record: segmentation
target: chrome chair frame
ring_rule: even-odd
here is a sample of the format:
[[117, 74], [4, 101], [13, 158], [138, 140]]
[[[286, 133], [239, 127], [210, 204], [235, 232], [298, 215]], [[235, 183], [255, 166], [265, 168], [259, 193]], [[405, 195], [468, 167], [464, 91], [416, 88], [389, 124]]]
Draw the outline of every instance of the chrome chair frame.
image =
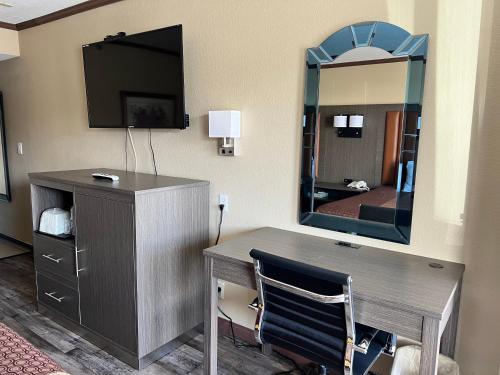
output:
[[265, 310], [263, 291], [263, 283], [306, 298], [322, 303], [331, 304], [344, 303], [347, 333], [346, 344], [346, 348], [344, 356], [344, 375], [351, 375], [352, 371], [352, 366], [354, 351], [357, 351], [366, 354], [368, 350], [369, 342], [363, 343], [359, 346], [355, 344], [356, 340], [355, 333], [353, 301], [351, 284], [353, 280], [349, 276], [347, 284], [343, 285], [343, 294], [331, 296], [323, 295], [299, 288], [265, 276], [261, 272], [260, 261], [254, 258], [254, 267], [259, 303], [257, 321], [255, 328], [255, 337], [258, 343], [263, 344], [260, 332], [263, 317]]

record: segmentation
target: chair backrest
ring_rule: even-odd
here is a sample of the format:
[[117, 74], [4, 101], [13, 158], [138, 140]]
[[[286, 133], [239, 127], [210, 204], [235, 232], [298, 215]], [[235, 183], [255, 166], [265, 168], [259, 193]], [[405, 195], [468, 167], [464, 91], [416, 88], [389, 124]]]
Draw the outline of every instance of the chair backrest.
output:
[[250, 254], [254, 261], [259, 301], [259, 312], [255, 328], [256, 338], [261, 344], [273, 344], [298, 354], [310, 360], [326, 366], [338, 373], [350, 374], [353, 356], [353, 345], [355, 340], [354, 323], [351, 289], [351, 279], [349, 275], [327, 270], [291, 260], [253, 249]]

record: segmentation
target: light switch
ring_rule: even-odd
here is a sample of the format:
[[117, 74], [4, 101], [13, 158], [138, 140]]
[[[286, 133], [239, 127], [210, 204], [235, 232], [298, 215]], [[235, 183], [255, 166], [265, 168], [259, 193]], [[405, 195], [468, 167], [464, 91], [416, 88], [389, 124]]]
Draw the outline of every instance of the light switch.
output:
[[23, 143], [19, 142], [18, 144], [17, 142], [17, 154], [19, 155], [23, 155]]

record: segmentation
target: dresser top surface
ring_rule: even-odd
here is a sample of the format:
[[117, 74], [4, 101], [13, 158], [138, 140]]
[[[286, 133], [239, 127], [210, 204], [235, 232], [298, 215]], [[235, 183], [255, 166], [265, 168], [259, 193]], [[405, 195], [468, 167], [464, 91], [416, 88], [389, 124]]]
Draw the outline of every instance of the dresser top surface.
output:
[[[133, 194], [150, 191], [209, 185], [208, 181], [197, 180], [166, 176], [157, 176], [149, 174], [131, 172], [102, 168], [90, 169], [33, 173], [29, 174], [30, 182], [35, 183], [38, 181], [47, 181], [90, 188]], [[119, 176], [119, 181], [111, 182], [113, 181], [95, 179], [92, 174], [99, 172]]]
[[[405, 253], [364, 246], [357, 249], [336, 244], [335, 240], [267, 227], [237, 237], [205, 250], [205, 255], [230, 261], [241, 261], [247, 263], [253, 263], [249, 253], [251, 249], [256, 249], [289, 259], [326, 269], [348, 274], [352, 276], [354, 297], [394, 306], [401, 306], [410, 311], [417, 310], [431, 316], [441, 317], [465, 269], [463, 264], [433, 259]], [[444, 267], [440, 269], [429, 267], [430, 263], [438, 263]]]

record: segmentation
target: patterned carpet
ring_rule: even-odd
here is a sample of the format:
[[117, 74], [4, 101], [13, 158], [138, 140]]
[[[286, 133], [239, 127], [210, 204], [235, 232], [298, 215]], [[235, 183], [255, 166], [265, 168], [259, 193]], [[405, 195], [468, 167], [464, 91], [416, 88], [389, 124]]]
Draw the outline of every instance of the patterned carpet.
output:
[[9, 375], [48, 375], [65, 374], [60, 366], [20, 336], [1, 323], [0, 324], [0, 374]]

